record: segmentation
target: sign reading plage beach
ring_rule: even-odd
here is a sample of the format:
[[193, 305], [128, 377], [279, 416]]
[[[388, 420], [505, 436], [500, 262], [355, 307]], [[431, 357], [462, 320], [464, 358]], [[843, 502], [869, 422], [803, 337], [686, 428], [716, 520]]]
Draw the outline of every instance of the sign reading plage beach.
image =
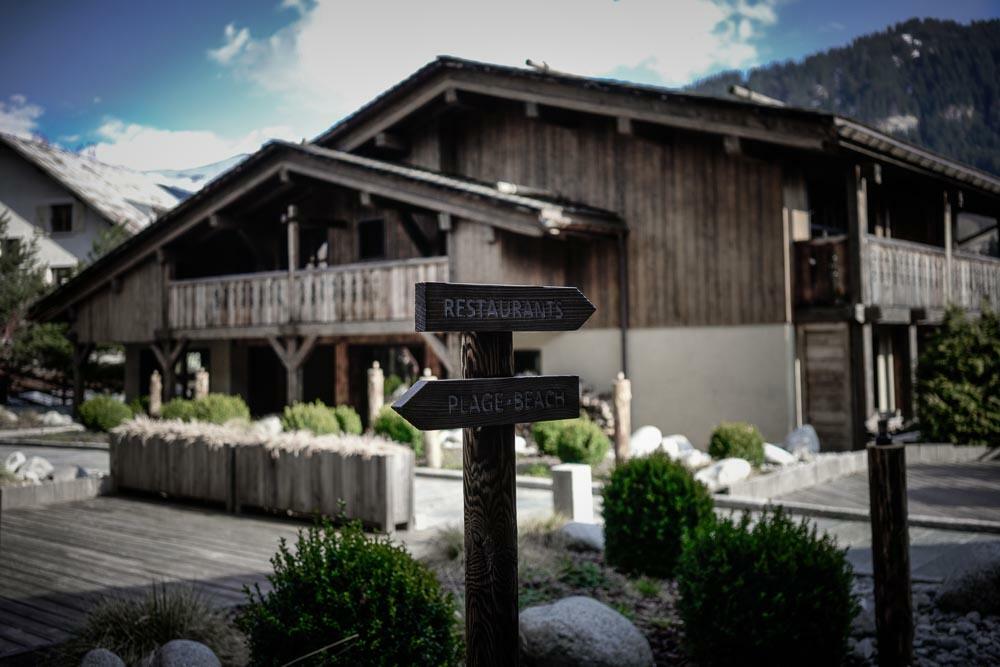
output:
[[443, 332], [448, 331], [568, 331], [578, 329], [596, 309], [593, 305], [576, 287], [550, 287], [445, 283], [418, 283], [415, 291], [416, 311], [415, 327], [417, 331]]

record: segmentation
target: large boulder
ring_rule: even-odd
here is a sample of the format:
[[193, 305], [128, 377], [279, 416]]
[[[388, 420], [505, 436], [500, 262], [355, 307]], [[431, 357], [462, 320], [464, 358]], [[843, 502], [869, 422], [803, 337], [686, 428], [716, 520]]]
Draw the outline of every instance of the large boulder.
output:
[[221, 663], [215, 654], [207, 645], [191, 640], [177, 639], [168, 642], [157, 650], [152, 660], [151, 667], [221, 667]]
[[32, 456], [23, 465], [18, 468], [18, 475], [27, 480], [37, 482], [48, 478], [54, 471], [54, 467], [47, 459], [36, 456]]
[[679, 459], [680, 463], [690, 471], [695, 471], [710, 465], [712, 461], [711, 457], [706, 453], [697, 449], [694, 449], [680, 454]]
[[800, 450], [804, 450], [812, 454], [820, 452], [820, 444], [816, 430], [810, 424], [806, 424], [795, 429], [787, 435], [782, 445], [784, 449], [794, 454]]
[[520, 613], [519, 620], [521, 653], [525, 662], [540, 667], [648, 667], [653, 665], [653, 655], [648, 641], [632, 622], [613, 609], [589, 597], [572, 596], [550, 604], [527, 608]]
[[51, 410], [46, 412], [41, 416], [40, 421], [43, 426], [49, 427], [70, 426], [73, 422], [71, 417], [53, 410]]
[[660, 448], [663, 438], [662, 433], [658, 427], [646, 425], [639, 428], [631, 435], [629, 448], [629, 455], [632, 457], [640, 457], [647, 456]]
[[695, 479], [703, 483], [713, 492], [729, 486], [750, 476], [752, 469], [750, 462], [744, 459], [736, 458], [726, 458], [717, 462], [695, 474]]
[[687, 437], [680, 434], [674, 434], [663, 437], [661, 443], [662, 450], [673, 460], [679, 460], [682, 456], [695, 449]]
[[580, 551], [593, 551], [600, 552], [604, 550], [605, 544], [603, 528], [597, 524], [578, 522], [569, 522], [560, 529], [560, 533], [563, 537], [568, 548]]
[[104, 648], [97, 648], [89, 651], [84, 655], [80, 663], [79, 667], [126, 667], [124, 662], [116, 653]]
[[785, 466], [796, 462], [797, 456], [774, 444], [764, 443], [764, 457], [766, 462], [776, 465]]
[[16, 473], [27, 460], [27, 458], [23, 452], [19, 451], [14, 451], [5, 458], [3, 465], [5, 469], [12, 473]]

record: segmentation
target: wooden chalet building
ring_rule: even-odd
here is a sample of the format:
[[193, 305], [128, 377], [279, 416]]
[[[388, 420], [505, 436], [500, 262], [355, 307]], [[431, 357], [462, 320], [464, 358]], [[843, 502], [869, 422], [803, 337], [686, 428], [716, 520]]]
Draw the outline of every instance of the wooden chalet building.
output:
[[36, 319], [69, 321], [79, 348], [110, 341], [126, 345], [128, 397], [146, 392], [150, 371], [159, 366], [169, 391], [180, 391], [190, 358], [210, 369], [212, 390], [242, 394], [257, 414], [277, 410], [289, 399], [353, 402], [364, 414], [364, 373], [373, 360], [454, 374], [455, 341], [413, 333], [413, 283], [420, 281], [495, 282], [578, 285], [598, 308], [594, 318], [578, 333], [516, 335], [517, 362], [525, 370], [580, 373], [583, 381], [605, 391], [620, 369], [633, 379], [633, 424], [651, 423], [704, 444], [714, 423], [738, 418], [758, 424], [768, 440], [778, 440], [799, 423], [813, 423], [825, 449], [850, 449], [865, 442], [865, 420], [879, 408], [912, 413], [912, 370], [924, 328], [938, 323], [948, 303], [972, 310], [1000, 298], [1000, 261], [996, 256], [1000, 180], [845, 118], [819, 112], [683, 94], [650, 87], [440, 57], [307, 144], [271, 143], [35, 305]]

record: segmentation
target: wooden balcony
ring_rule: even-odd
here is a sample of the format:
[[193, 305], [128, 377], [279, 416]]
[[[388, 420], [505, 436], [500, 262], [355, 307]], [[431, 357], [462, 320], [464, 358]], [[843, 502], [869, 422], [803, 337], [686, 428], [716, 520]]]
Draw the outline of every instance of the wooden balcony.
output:
[[270, 272], [173, 281], [169, 285], [169, 325], [172, 330], [193, 337], [248, 337], [293, 329], [322, 334], [413, 332], [414, 283], [426, 281], [448, 281], [448, 260], [446, 256], [408, 260], [369, 262], [298, 271], [290, 275], [286, 272]]

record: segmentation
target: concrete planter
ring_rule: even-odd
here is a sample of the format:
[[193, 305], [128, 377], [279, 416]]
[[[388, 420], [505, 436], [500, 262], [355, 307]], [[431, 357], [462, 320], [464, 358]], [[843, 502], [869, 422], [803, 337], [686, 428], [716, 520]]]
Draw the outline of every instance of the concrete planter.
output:
[[313, 438], [302, 433], [265, 439], [221, 427], [203, 424], [205, 434], [196, 434], [197, 426], [154, 428], [147, 424], [137, 430], [124, 427], [113, 433], [110, 442], [111, 475], [116, 488], [147, 492], [226, 505], [233, 512], [243, 507], [308, 514], [318, 513], [335, 517], [341, 514], [387, 531], [412, 523], [413, 503], [414, 454], [410, 449], [378, 441], [369, 447], [347, 446], [338, 451], [335, 437]]
[[36, 507], [59, 503], [79, 501], [107, 494], [111, 491], [111, 482], [109, 476], [90, 477], [61, 481], [49, 481], [21, 486], [0, 486], [0, 511], [22, 508]]
[[[815, 460], [808, 463], [794, 465], [768, 473], [755, 476], [729, 486], [727, 494], [744, 498], [768, 499], [826, 482], [848, 475], [867, 471], [867, 452], [862, 450], [848, 452], [819, 454]], [[948, 444], [908, 444], [906, 450], [906, 464], [960, 463], [976, 460], [984, 456], [989, 449], [984, 446], [959, 446]]]

